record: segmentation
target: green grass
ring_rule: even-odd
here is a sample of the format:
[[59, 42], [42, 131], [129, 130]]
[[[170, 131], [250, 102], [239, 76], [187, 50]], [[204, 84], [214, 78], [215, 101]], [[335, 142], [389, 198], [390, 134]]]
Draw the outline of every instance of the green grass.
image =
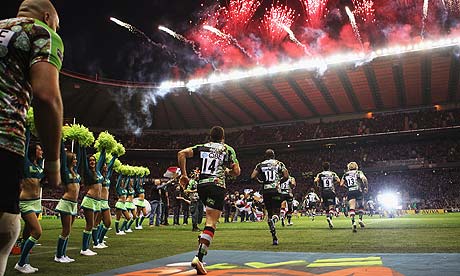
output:
[[[460, 213], [456, 214], [428, 215], [414, 215], [395, 218], [364, 217], [367, 227], [357, 233], [352, 233], [349, 219], [343, 218], [334, 219], [335, 229], [330, 232], [324, 217], [318, 217], [312, 222], [307, 217], [293, 218], [294, 226], [282, 228], [278, 222], [277, 228], [280, 245], [276, 247], [271, 245], [271, 237], [266, 223], [220, 223], [210, 250], [211, 255], [213, 249], [228, 250], [238, 250], [312, 252], [394, 253], [460, 253]], [[53, 262], [55, 247], [60, 230], [60, 221], [55, 219], [46, 219], [41, 221], [43, 229], [43, 234], [39, 242], [43, 245], [34, 248], [30, 258], [31, 264], [41, 270], [35, 274], [48, 275], [84, 275], [103, 271], [196, 250], [197, 233], [191, 231], [191, 225], [159, 227], [149, 228], [145, 220], [143, 230], [138, 230], [125, 236], [115, 236], [114, 230], [108, 232], [108, 249], [96, 250], [99, 254], [93, 257], [80, 257], [79, 253], [84, 220], [77, 220], [72, 231], [67, 254], [77, 260], [71, 264], [58, 264]], [[20, 275], [14, 271], [13, 266], [18, 260], [18, 256], [10, 256], [6, 275]]]

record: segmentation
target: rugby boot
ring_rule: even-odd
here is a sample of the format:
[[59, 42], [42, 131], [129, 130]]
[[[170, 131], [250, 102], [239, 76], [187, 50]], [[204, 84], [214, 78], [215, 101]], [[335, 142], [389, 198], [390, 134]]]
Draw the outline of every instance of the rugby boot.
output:
[[205, 275], [207, 274], [207, 270], [205, 268], [203, 263], [199, 260], [198, 256], [195, 256], [192, 261], [191, 264], [192, 267], [197, 270], [197, 275]]

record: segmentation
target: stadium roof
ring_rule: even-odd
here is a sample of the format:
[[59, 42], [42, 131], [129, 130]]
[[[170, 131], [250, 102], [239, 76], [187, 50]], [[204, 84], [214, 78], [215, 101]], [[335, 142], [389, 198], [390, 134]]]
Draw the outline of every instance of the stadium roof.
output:
[[267, 124], [316, 118], [327, 116], [415, 108], [455, 102], [460, 98], [459, 90], [460, 64], [456, 47], [445, 48], [380, 57], [358, 67], [353, 63], [342, 63], [332, 66], [323, 74], [302, 69], [268, 76], [246, 78], [213, 85], [203, 85], [196, 92], [191, 92], [186, 88], [176, 88], [162, 97], [153, 97], [161, 92], [152, 85], [115, 82], [93, 79], [66, 72], [61, 75], [61, 86], [65, 107], [65, 117], [76, 117], [77, 121], [88, 126], [107, 128], [123, 128], [131, 124], [152, 129], [170, 130], [207, 128], [213, 125], [222, 125], [226, 127], [237, 127], [247, 125]]

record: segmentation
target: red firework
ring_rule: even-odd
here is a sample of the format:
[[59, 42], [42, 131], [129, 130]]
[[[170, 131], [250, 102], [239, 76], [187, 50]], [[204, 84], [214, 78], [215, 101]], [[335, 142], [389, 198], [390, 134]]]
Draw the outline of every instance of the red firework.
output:
[[233, 36], [237, 36], [242, 34], [247, 27], [255, 13], [260, 6], [261, 2], [257, 0], [232, 0], [227, 7], [222, 9], [221, 12], [226, 21], [222, 31]]
[[353, 13], [356, 17], [361, 19], [364, 23], [375, 23], [375, 15], [374, 2], [371, 0], [352, 0], [354, 7], [354, 9]]
[[320, 29], [322, 25], [322, 21], [325, 17], [327, 12], [327, 4], [328, 0], [300, 0], [305, 15], [307, 25], [312, 28], [316, 29]]
[[279, 44], [287, 35], [284, 27], [290, 28], [295, 20], [295, 11], [286, 6], [278, 6], [272, 5], [270, 9], [265, 12], [263, 19], [259, 28], [263, 37], [273, 45]]

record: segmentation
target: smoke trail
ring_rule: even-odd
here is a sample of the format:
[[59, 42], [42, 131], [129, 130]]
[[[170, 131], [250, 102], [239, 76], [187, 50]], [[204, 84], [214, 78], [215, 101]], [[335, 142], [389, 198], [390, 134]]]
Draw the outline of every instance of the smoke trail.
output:
[[361, 37], [358, 26], [355, 19], [354, 15], [349, 8], [349, 7], [346, 6], [345, 9], [348, 16], [350, 20], [350, 23], [354, 32], [356, 37], [360, 44], [362, 49], [364, 49], [363, 43]]
[[204, 58], [201, 52], [198, 47], [194, 41], [190, 40], [183, 36], [164, 26], [161, 25], [157, 28], [160, 30], [170, 35], [176, 39], [180, 41], [190, 45], [195, 54], [197, 55], [200, 60], [204, 61], [204, 62], [212, 65], [214, 70], [216, 70], [216, 68], [214, 66], [208, 59]]
[[428, 13], [429, 4], [429, 0], [424, 0], [423, 7], [422, 24], [421, 35], [422, 39], [424, 38], [425, 34], [425, 29], [426, 21]]
[[304, 52], [308, 55], [312, 55], [311, 54], [308, 50], [307, 47], [298, 40], [292, 30], [288, 27], [284, 25], [281, 25], [281, 26], [288, 34], [291, 41], [292, 41], [299, 46], [303, 48]]
[[252, 55], [247, 52], [238, 42], [235, 38], [228, 34], [226, 34], [217, 29], [213, 27], [208, 25], [204, 25], [203, 28], [204, 29], [209, 31], [227, 40], [228, 42], [236, 47], [244, 54], [249, 58], [251, 59], [253, 58]]

